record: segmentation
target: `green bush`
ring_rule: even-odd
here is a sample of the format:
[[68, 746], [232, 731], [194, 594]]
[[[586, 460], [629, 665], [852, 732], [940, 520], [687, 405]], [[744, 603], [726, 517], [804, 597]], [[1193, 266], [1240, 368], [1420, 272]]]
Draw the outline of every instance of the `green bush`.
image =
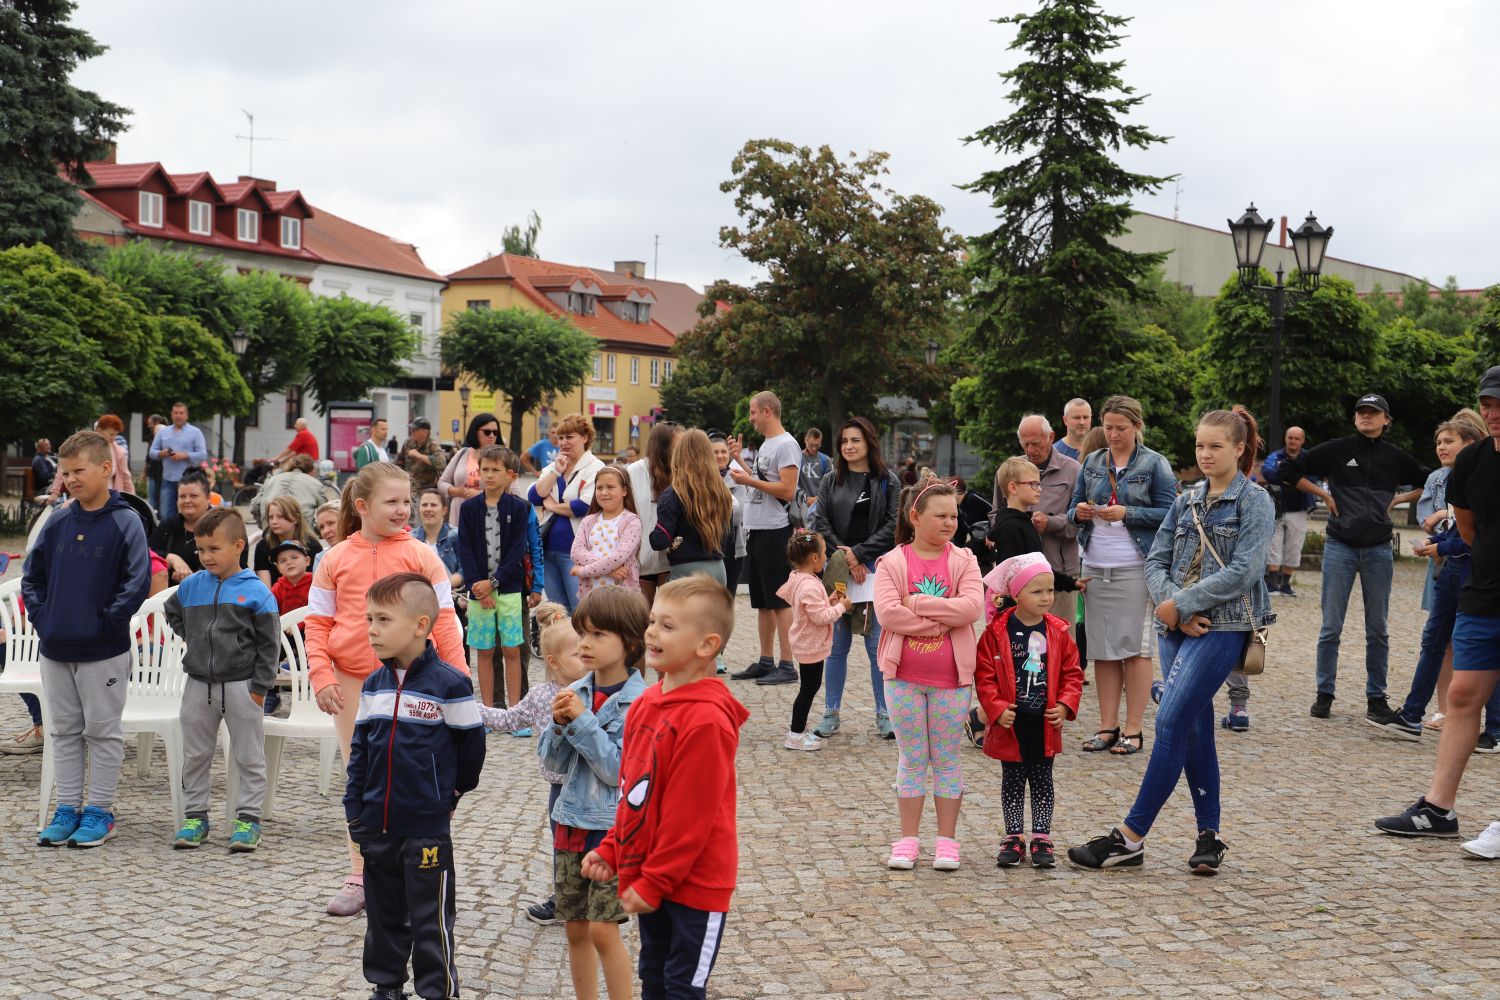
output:
[[1307, 531], [1302, 549], [1302, 556], [1313, 555], [1321, 556], [1324, 550], [1325, 537], [1322, 532]]

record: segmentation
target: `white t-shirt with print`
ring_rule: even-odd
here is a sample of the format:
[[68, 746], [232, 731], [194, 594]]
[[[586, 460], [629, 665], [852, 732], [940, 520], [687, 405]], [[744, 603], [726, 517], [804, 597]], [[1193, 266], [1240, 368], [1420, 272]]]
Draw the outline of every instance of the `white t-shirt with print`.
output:
[[[784, 433], [765, 440], [757, 452], [751, 471], [753, 478], [769, 482], [780, 481], [780, 470], [787, 467], [799, 468], [802, 448], [790, 433]], [[743, 522], [746, 530], [778, 529], [789, 525], [786, 509], [780, 501], [763, 490], [752, 487]]]

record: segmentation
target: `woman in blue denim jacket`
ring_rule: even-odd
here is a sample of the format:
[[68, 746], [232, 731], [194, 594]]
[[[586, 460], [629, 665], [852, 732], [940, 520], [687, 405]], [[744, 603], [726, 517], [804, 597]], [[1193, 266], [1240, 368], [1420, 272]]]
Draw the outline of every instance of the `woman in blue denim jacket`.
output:
[[[1100, 411], [1107, 446], [1086, 456], [1075, 485], [1067, 520], [1079, 525], [1078, 541], [1082, 557], [1081, 578], [1089, 580], [1084, 595], [1087, 652], [1095, 664], [1095, 684], [1100, 706], [1099, 731], [1082, 745], [1085, 751], [1107, 751], [1122, 755], [1137, 753], [1144, 747], [1142, 724], [1151, 684], [1154, 639], [1150, 626], [1151, 601], [1145, 578], [1145, 561], [1153, 540], [1176, 495], [1177, 480], [1167, 459], [1140, 443], [1144, 415], [1138, 400], [1119, 395], [1107, 398]], [[1122, 688], [1125, 696], [1126, 718], [1122, 734], [1118, 712]]]
[[1198, 465], [1207, 478], [1178, 497], [1155, 539], [1146, 566], [1166, 673], [1165, 691], [1156, 718], [1156, 741], [1135, 802], [1124, 822], [1108, 834], [1069, 850], [1070, 862], [1087, 869], [1141, 865], [1144, 838], [1185, 772], [1193, 801], [1199, 835], [1189, 865], [1194, 874], [1214, 875], [1227, 848], [1218, 838], [1220, 815], [1220, 778], [1215, 746], [1214, 695], [1243, 659], [1251, 631], [1274, 622], [1263, 577], [1275, 518], [1270, 495], [1247, 478], [1259, 443], [1257, 426], [1247, 410], [1212, 410], [1199, 421], [1196, 450]]

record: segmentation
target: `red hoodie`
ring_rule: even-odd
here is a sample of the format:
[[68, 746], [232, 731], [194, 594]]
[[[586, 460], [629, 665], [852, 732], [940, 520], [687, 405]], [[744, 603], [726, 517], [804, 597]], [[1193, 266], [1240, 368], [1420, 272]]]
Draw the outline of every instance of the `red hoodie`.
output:
[[739, 729], [750, 715], [720, 680], [710, 677], [664, 693], [658, 682], [632, 703], [626, 719], [619, 783], [621, 793], [615, 824], [599, 847], [597, 854], [618, 873], [620, 894], [632, 888], [653, 908], [666, 899], [691, 908], [712, 912], [727, 912], [737, 876], [736, 785], [735, 759]]

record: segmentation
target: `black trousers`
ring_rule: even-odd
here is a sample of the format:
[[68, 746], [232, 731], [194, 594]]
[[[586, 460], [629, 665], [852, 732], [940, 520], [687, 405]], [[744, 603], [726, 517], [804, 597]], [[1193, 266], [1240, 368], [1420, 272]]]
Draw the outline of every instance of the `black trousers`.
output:
[[637, 916], [640, 938], [639, 971], [642, 1000], [706, 1000], [706, 984], [715, 962], [723, 935], [725, 914], [695, 909], [664, 899], [658, 911]]
[[822, 685], [824, 672], [824, 661], [800, 664], [800, 682], [798, 692], [794, 699], [789, 730], [795, 733], [805, 733], [807, 719], [814, 698]]
[[376, 988], [399, 989], [406, 984], [409, 957], [415, 993], [422, 998], [454, 998], [459, 996], [453, 935], [456, 911], [452, 846], [450, 837], [415, 839], [377, 835], [360, 845], [364, 863], [367, 926], [363, 958], [364, 977]]

